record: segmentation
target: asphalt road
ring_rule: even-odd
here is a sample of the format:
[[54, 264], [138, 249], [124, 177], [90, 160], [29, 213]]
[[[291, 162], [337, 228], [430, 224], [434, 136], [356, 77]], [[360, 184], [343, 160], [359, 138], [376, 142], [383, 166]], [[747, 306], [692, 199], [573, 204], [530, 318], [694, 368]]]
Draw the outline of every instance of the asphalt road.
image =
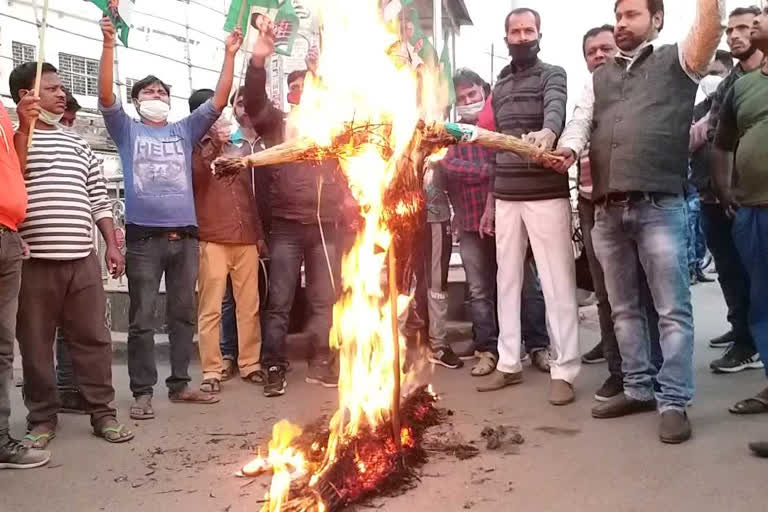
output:
[[[453, 410], [453, 429], [469, 441], [479, 442], [483, 426], [516, 425], [526, 440], [519, 450], [482, 451], [478, 457], [464, 461], [445, 455], [434, 456], [422, 470], [422, 479], [416, 488], [399, 497], [373, 500], [373, 505], [389, 512], [474, 511], [718, 511], [765, 510], [765, 478], [768, 473], [768, 462], [748, 455], [747, 441], [768, 438], [768, 416], [745, 418], [731, 416], [726, 409], [733, 401], [750, 396], [767, 384], [761, 370], [730, 376], [711, 375], [707, 364], [720, 353], [707, 347], [706, 341], [726, 330], [724, 305], [717, 285], [695, 286], [697, 397], [690, 413], [694, 426], [694, 440], [679, 446], [662, 445], [657, 439], [657, 418], [654, 413], [613, 420], [594, 420], [589, 416], [593, 393], [607, 373], [605, 365], [585, 366], [577, 385], [578, 402], [570, 407], [554, 408], [547, 403], [547, 377], [528, 367], [525, 384], [493, 394], [478, 395], [468, 368], [455, 371], [438, 369], [431, 380], [442, 397], [442, 406]], [[75, 512], [106, 511], [175, 512], [258, 511], [269, 479], [246, 480], [233, 477], [236, 470], [252, 457], [255, 446], [267, 444], [273, 423], [286, 417], [301, 425], [335, 409], [336, 393], [303, 383], [303, 369], [298, 365], [290, 375], [287, 394], [281, 399], [265, 399], [258, 389], [241, 381], [225, 383], [221, 404], [210, 406], [170, 405], [161, 386], [156, 387], [156, 420], [142, 423], [128, 421], [137, 438], [126, 445], [109, 445], [91, 435], [87, 416], [61, 416], [58, 437], [50, 444], [55, 456], [49, 466], [35, 471], [0, 471], [0, 510]], [[121, 419], [126, 420], [130, 398], [125, 365], [115, 365], [114, 376]], [[598, 338], [593, 310], [585, 310], [581, 333], [582, 350], [587, 351]], [[12, 431], [19, 437], [24, 433], [24, 408], [18, 390], [13, 397]], [[169, 368], [160, 368], [161, 383]]]

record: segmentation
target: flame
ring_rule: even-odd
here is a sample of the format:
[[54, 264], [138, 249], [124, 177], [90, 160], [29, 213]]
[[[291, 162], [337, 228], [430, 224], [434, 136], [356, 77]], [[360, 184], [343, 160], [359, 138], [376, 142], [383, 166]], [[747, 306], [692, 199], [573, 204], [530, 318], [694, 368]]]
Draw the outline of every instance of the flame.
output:
[[[402, 59], [392, 57], [404, 47], [397, 22], [388, 23], [383, 20], [378, 0], [315, 0], [314, 11], [319, 13], [322, 30], [322, 44], [317, 75], [307, 74], [301, 104], [289, 116], [287, 133], [291, 136], [308, 137], [320, 146], [329, 146], [350, 121], [384, 128], [376, 131], [391, 151], [383, 152], [378, 144], [353, 142], [340, 163], [364, 220], [354, 247], [342, 261], [343, 297], [335, 306], [331, 346], [339, 352], [339, 409], [330, 421], [330, 433], [322, 465], [311, 469], [310, 487], [314, 485], [336, 459], [340, 447], [366, 427], [374, 428], [387, 420], [392, 403], [396, 376], [394, 370], [395, 350], [405, 353], [404, 339], [393, 340], [391, 310], [387, 305], [381, 279], [393, 236], [387, 229], [384, 194], [398, 171], [397, 162], [410, 148], [419, 120], [434, 120], [443, 110], [439, 94], [418, 94], [419, 84], [426, 90], [437, 90], [437, 70], [415, 69]], [[292, 477], [305, 469], [304, 456], [290, 445], [300, 431], [285, 421], [275, 426], [267, 461], [275, 470], [265, 511], [280, 511], [289, 491]], [[417, 199], [405, 197], [389, 215], [407, 216], [419, 210]], [[376, 462], [367, 456], [355, 461], [360, 473], [375, 473]], [[413, 432], [404, 427], [399, 435], [402, 446], [413, 447]], [[407, 308], [409, 297], [397, 297], [398, 312]], [[318, 499], [316, 510], [325, 510], [325, 505]], [[312, 446], [311, 451], [317, 453], [320, 447]]]

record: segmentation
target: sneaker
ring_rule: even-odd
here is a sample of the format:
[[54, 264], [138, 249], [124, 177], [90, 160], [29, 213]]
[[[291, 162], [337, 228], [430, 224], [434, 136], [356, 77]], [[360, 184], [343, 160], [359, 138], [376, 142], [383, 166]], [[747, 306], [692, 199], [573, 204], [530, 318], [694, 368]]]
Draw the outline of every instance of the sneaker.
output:
[[286, 382], [284, 369], [278, 366], [271, 366], [267, 371], [267, 377], [263, 392], [265, 397], [275, 397], [282, 396], [285, 392], [287, 384]]
[[311, 384], [316, 384], [326, 388], [334, 388], [338, 387], [338, 375], [335, 374], [327, 363], [310, 363], [305, 381]]
[[79, 391], [74, 390], [59, 391], [61, 404], [60, 413], [69, 414], [86, 414], [85, 406], [86, 407], [85, 401]]
[[532, 365], [540, 371], [544, 373], [550, 373], [551, 366], [550, 365], [551, 356], [548, 349], [538, 349], [531, 352], [531, 357]]
[[46, 450], [39, 450], [26, 447], [21, 443], [9, 437], [4, 446], [0, 447], [0, 469], [29, 469], [39, 467], [49, 463], [51, 456], [51, 452]]
[[768, 442], [756, 442], [754, 443], [750, 443], [749, 446], [752, 452], [757, 456], [763, 458], [768, 458]]
[[709, 366], [714, 373], [736, 373], [751, 369], [762, 369], [764, 366], [759, 353], [753, 349], [735, 345], [731, 345], [725, 352], [722, 357], [712, 362]]
[[737, 337], [735, 332], [732, 330], [718, 337], [713, 339], [709, 341], [709, 346], [713, 348], [726, 348], [733, 344]]
[[600, 342], [588, 352], [582, 356], [582, 362], [586, 364], [597, 364], [605, 362], [606, 360], [604, 356], [602, 342]]
[[692, 428], [686, 412], [677, 410], [666, 410], [661, 415], [659, 433], [660, 439], [663, 443], [670, 444], [679, 444], [690, 439], [692, 435]]
[[450, 347], [445, 347], [429, 353], [428, 359], [431, 363], [441, 365], [450, 369], [457, 369], [463, 367], [464, 365], [463, 361], [456, 355]]
[[623, 390], [624, 390], [622, 377], [614, 375], [610, 375], [600, 388], [596, 392], [594, 396], [595, 400], [602, 402], [606, 402], [620, 394], [623, 394]]
[[697, 283], [711, 283], [715, 281], [715, 279], [707, 276], [700, 267], [694, 270], [694, 272], [695, 278]]
[[638, 413], [656, 411], [657, 404], [655, 399], [645, 400], [636, 400], [628, 397], [623, 393], [618, 395], [606, 402], [595, 406], [592, 410], [592, 414], [593, 418], [601, 419], [616, 418]]

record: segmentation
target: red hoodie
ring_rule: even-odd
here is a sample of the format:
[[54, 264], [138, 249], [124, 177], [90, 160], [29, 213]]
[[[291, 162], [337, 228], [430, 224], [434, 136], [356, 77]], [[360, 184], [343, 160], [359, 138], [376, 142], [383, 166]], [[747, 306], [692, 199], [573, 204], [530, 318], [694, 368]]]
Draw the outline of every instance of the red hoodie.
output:
[[7, 112], [0, 102], [0, 224], [16, 232], [26, 216], [27, 202], [27, 194], [24, 180], [17, 154], [13, 144], [14, 130]]

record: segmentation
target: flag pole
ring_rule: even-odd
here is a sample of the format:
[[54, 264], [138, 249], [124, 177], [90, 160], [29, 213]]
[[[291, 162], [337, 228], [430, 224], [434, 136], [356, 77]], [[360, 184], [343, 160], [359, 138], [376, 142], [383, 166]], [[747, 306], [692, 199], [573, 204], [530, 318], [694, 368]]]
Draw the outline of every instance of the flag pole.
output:
[[[34, 89], [34, 96], [39, 96], [42, 71], [42, 67], [44, 59], [44, 48], [45, 36], [47, 24], [48, 0], [44, 0], [41, 19], [39, 28], [39, 37], [38, 54], [36, 74]], [[28, 136], [28, 148], [32, 146], [35, 126], [36, 122], [31, 124]]]

